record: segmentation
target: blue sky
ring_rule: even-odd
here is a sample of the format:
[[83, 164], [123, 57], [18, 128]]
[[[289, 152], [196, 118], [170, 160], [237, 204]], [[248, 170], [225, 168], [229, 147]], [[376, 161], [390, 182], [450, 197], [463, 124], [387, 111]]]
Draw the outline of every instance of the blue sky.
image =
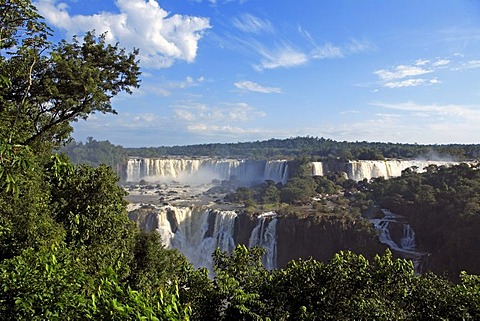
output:
[[108, 40], [129, 49], [140, 48], [141, 87], [131, 95], [121, 95], [112, 100], [118, 115], [95, 114], [87, 120], [75, 124], [74, 139], [84, 141], [88, 136], [129, 147], [180, 145], [219, 142], [238, 142], [311, 135], [344, 141], [375, 141], [409, 143], [480, 143], [480, 1], [398, 0], [304, 0], [300, 1], [268, 0], [101, 0], [41, 0], [34, 3], [58, 37], [67, 39], [93, 29], [98, 33], [108, 31]]

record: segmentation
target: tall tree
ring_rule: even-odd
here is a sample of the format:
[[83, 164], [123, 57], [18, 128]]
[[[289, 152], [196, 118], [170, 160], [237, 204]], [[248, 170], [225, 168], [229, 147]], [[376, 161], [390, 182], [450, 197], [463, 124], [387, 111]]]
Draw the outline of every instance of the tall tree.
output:
[[105, 34], [98, 36], [93, 32], [87, 32], [82, 39], [74, 37], [73, 42], [62, 41], [56, 45], [49, 41], [50, 30], [28, 0], [0, 0], [1, 13], [0, 28], [0, 139], [9, 143], [42, 147], [48, 142], [49, 147], [56, 146], [66, 140], [72, 131], [70, 122], [85, 119], [94, 112], [109, 113], [117, 113], [111, 104], [111, 98], [122, 92], [131, 93], [133, 88], [138, 88], [140, 73], [136, 58], [138, 50], [128, 53], [117, 45], [107, 44]]

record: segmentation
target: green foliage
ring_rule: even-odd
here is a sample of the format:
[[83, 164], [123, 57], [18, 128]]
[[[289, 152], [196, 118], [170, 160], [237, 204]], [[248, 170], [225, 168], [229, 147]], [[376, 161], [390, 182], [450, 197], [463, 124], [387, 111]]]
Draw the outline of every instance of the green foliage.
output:
[[54, 245], [50, 247], [42, 247], [38, 250], [30, 249], [25, 250], [21, 255], [3, 262], [0, 266], [0, 282], [1, 286], [0, 305], [0, 313], [5, 320], [69, 320], [76, 319], [77, 312], [86, 309], [86, 302], [84, 285], [86, 281], [86, 277], [77, 261], [62, 246]]
[[238, 246], [232, 255], [216, 253], [216, 265], [217, 276], [214, 280], [216, 297], [210, 306], [210, 314], [204, 315], [204, 319], [217, 320], [411, 320], [428, 320], [451, 319], [475, 320], [478, 315], [478, 277], [462, 274], [462, 285], [455, 285], [446, 280], [431, 274], [420, 276], [414, 275], [412, 262], [401, 259], [394, 259], [389, 251], [370, 262], [362, 256], [347, 251], [337, 253], [328, 263], [321, 263], [312, 259], [292, 261], [283, 269], [266, 271], [260, 266], [258, 253], [248, 254], [248, 249]]
[[293, 204], [303, 204], [309, 202], [314, 195], [316, 195], [316, 185], [314, 179], [310, 177], [302, 178], [298, 178], [296, 177], [289, 180], [285, 186], [281, 189], [280, 194], [280, 198], [282, 202]]
[[0, 266], [0, 279], [2, 286], [0, 290], [0, 312], [4, 320], [134, 320], [189, 320], [190, 308], [182, 305], [179, 301], [178, 287], [174, 287], [170, 290], [158, 290], [148, 295], [135, 291], [119, 282], [117, 274], [111, 268], [107, 268], [100, 273], [98, 277], [93, 277], [85, 272], [79, 259], [72, 256], [72, 251], [62, 246], [53, 246], [49, 248], [44, 247], [37, 251], [30, 249], [13, 259], [3, 262]]
[[419, 173], [409, 170], [404, 171], [400, 177], [387, 180], [381, 179], [375, 179], [365, 189], [371, 190], [370, 197], [382, 206], [407, 217], [409, 222], [415, 230], [420, 250], [432, 253], [430, 260], [430, 268], [440, 274], [447, 273], [452, 279], [456, 279], [462, 270], [472, 273], [480, 273], [480, 253], [476, 244], [480, 243], [480, 195], [480, 173], [478, 165], [461, 164], [456, 166], [447, 167], [443, 166], [429, 166], [424, 173]]
[[125, 164], [128, 158], [125, 150], [120, 146], [116, 146], [107, 141], [95, 141], [92, 137], [88, 137], [85, 143], [80, 142], [78, 143], [74, 141], [62, 148], [61, 152], [66, 154], [74, 164], [87, 164], [96, 167], [102, 164], [110, 166], [113, 168], [122, 164]]
[[4, 141], [0, 141], [0, 190], [6, 193], [18, 194], [20, 191], [20, 184], [21, 176], [27, 174], [27, 171], [32, 171], [34, 168], [30, 160], [32, 155], [29, 147], [21, 145], [13, 145]]
[[215, 265], [216, 276], [214, 280], [214, 289], [216, 305], [209, 318], [213, 320], [262, 320], [262, 310], [264, 305], [260, 299], [260, 294], [262, 291], [262, 286], [268, 282], [267, 272], [264, 268], [261, 260], [264, 250], [259, 248], [248, 249], [242, 245], [237, 246], [232, 254], [222, 253], [217, 249], [213, 254]]
[[[128, 274], [127, 262], [131, 260], [130, 253], [134, 243], [133, 238], [134, 224], [128, 218], [126, 211], [125, 191], [117, 185], [118, 177], [111, 168], [103, 165], [97, 168], [93, 168], [85, 165], [79, 165], [72, 171], [62, 171], [62, 180], [52, 186], [51, 199], [54, 210], [53, 214], [57, 222], [63, 226], [66, 232], [66, 243], [77, 251], [84, 262], [96, 271], [102, 270], [113, 262], [117, 265], [116, 272], [123, 276]], [[60, 166], [55, 161], [51, 166], [51, 175], [55, 176]]]
[[172, 293], [163, 290], [159, 290], [149, 295], [145, 295], [141, 292], [133, 290], [129, 287], [125, 288], [118, 280], [117, 276], [112, 269], [106, 269], [100, 278], [95, 279], [94, 291], [90, 295], [85, 315], [83, 318], [90, 320], [159, 320], [186, 321], [190, 320], [191, 309], [187, 306], [183, 306], [179, 301], [178, 287], [175, 287]]
[[388, 158], [430, 158], [447, 157], [460, 160], [480, 158], [480, 146], [455, 144], [443, 145], [427, 145], [369, 142], [341, 142], [330, 139], [306, 136], [283, 139], [272, 139], [264, 141], [259, 141], [240, 143], [231, 143], [221, 144], [217, 143], [185, 146], [138, 148], [126, 148], [127, 153], [132, 156], [143, 157], [156, 157], [169, 155], [197, 156], [228, 157], [258, 159], [294, 159], [301, 155], [305, 155], [310, 158], [333, 159], [338, 158], [352, 160], [360, 159], [381, 160]]
[[63, 41], [55, 45], [49, 42], [50, 31], [29, 1], [18, 0], [14, 1], [2, 0], [0, 4], [2, 15], [0, 26], [0, 74], [4, 80], [0, 90], [0, 138], [13, 144], [28, 145], [48, 153], [51, 147], [56, 146], [68, 139], [72, 129], [69, 122], [87, 118], [94, 112], [115, 113], [110, 102], [112, 97], [122, 92], [131, 93], [131, 89], [138, 87], [139, 70], [136, 59], [137, 51], [127, 53], [116, 45], [106, 44], [105, 35], [96, 36], [93, 32], [86, 32], [81, 43], [75, 37], [71, 43]]
[[133, 260], [131, 264], [131, 271], [128, 277], [128, 284], [133, 288], [141, 291], [147, 295], [154, 294], [160, 289], [169, 288], [166, 286], [177, 278], [176, 282], [186, 282], [183, 278], [185, 272], [189, 270], [190, 266], [185, 257], [176, 250], [167, 250], [163, 245], [159, 234], [154, 231], [150, 232], [142, 231], [138, 231], [135, 236], [135, 245], [133, 251]]

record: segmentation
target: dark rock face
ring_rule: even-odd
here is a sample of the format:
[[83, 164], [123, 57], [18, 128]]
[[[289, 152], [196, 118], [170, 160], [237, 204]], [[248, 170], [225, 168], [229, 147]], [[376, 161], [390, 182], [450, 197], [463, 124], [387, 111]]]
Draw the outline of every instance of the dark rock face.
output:
[[151, 231], [159, 228], [156, 216], [159, 210], [152, 206], [145, 206], [129, 213], [129, 219], [135, 222], [140, 229], [147, 231]]
[[248, 246], [251, 234], [256, 225], [256, 218], [249, 215], [245, 213], [240, 213], [237, 217], [235, 224], [234, 237], [237, 244], [242, 244]]
[[334, 254], [342, 250], [349, 250], [365, 256], [370, 259], [376, 254], [380, 254], [385, 251], [386, 246], [380, 243], [375, 233], [370, 233], [364, 229], [360, 229], [354, 224], [350, 226], [344, 226], [339, 222], [316, 222], [309, 218], [302, 219], [288, 218], [282, 218], [278, 220], [277, 229], [277, 262], [279, 268], [283, 267], [291, 260], [302, 258], [306, 259], [310, 257], [323, 262], [330, 260]]

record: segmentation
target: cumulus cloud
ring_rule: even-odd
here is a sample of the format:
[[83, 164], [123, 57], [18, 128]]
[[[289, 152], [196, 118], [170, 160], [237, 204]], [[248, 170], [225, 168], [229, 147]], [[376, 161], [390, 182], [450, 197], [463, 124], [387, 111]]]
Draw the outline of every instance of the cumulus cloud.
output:
[[195, 60], [198, 48], [198, 43], [202, 37], [205, 30], [211, 28], [209, 18], [172, 14], [161, 8], [155, 0], [119, 0], [115, 2], [120, 12], [119, 14], [104, 12], [92, 15], [69, 15], [68, 7], [61, 3], [57, 4], [51, 0], [40, 0], [34, 3], [40, 13], [50, 23], [56, 27], [65, 30], [68, 36], [80, 35], [89, 30], [95, 29], [97, 33], [107, 33], [107, 40], [111, 43], [120, 42], [124, 46], [130, 49], [135, 47], [140, 49], [140, 57], [141, 63], [144, 67], [163, 68], [171, 66], [177, 60], [182, 60], [190, 63]]
[[280, 93], [282, 92], [280, 88], [274, 87], [265, 87], [251, 81], [242, 81], [234, 84], [238, 89], [245, 91], [249, 91], [261, 93]]

